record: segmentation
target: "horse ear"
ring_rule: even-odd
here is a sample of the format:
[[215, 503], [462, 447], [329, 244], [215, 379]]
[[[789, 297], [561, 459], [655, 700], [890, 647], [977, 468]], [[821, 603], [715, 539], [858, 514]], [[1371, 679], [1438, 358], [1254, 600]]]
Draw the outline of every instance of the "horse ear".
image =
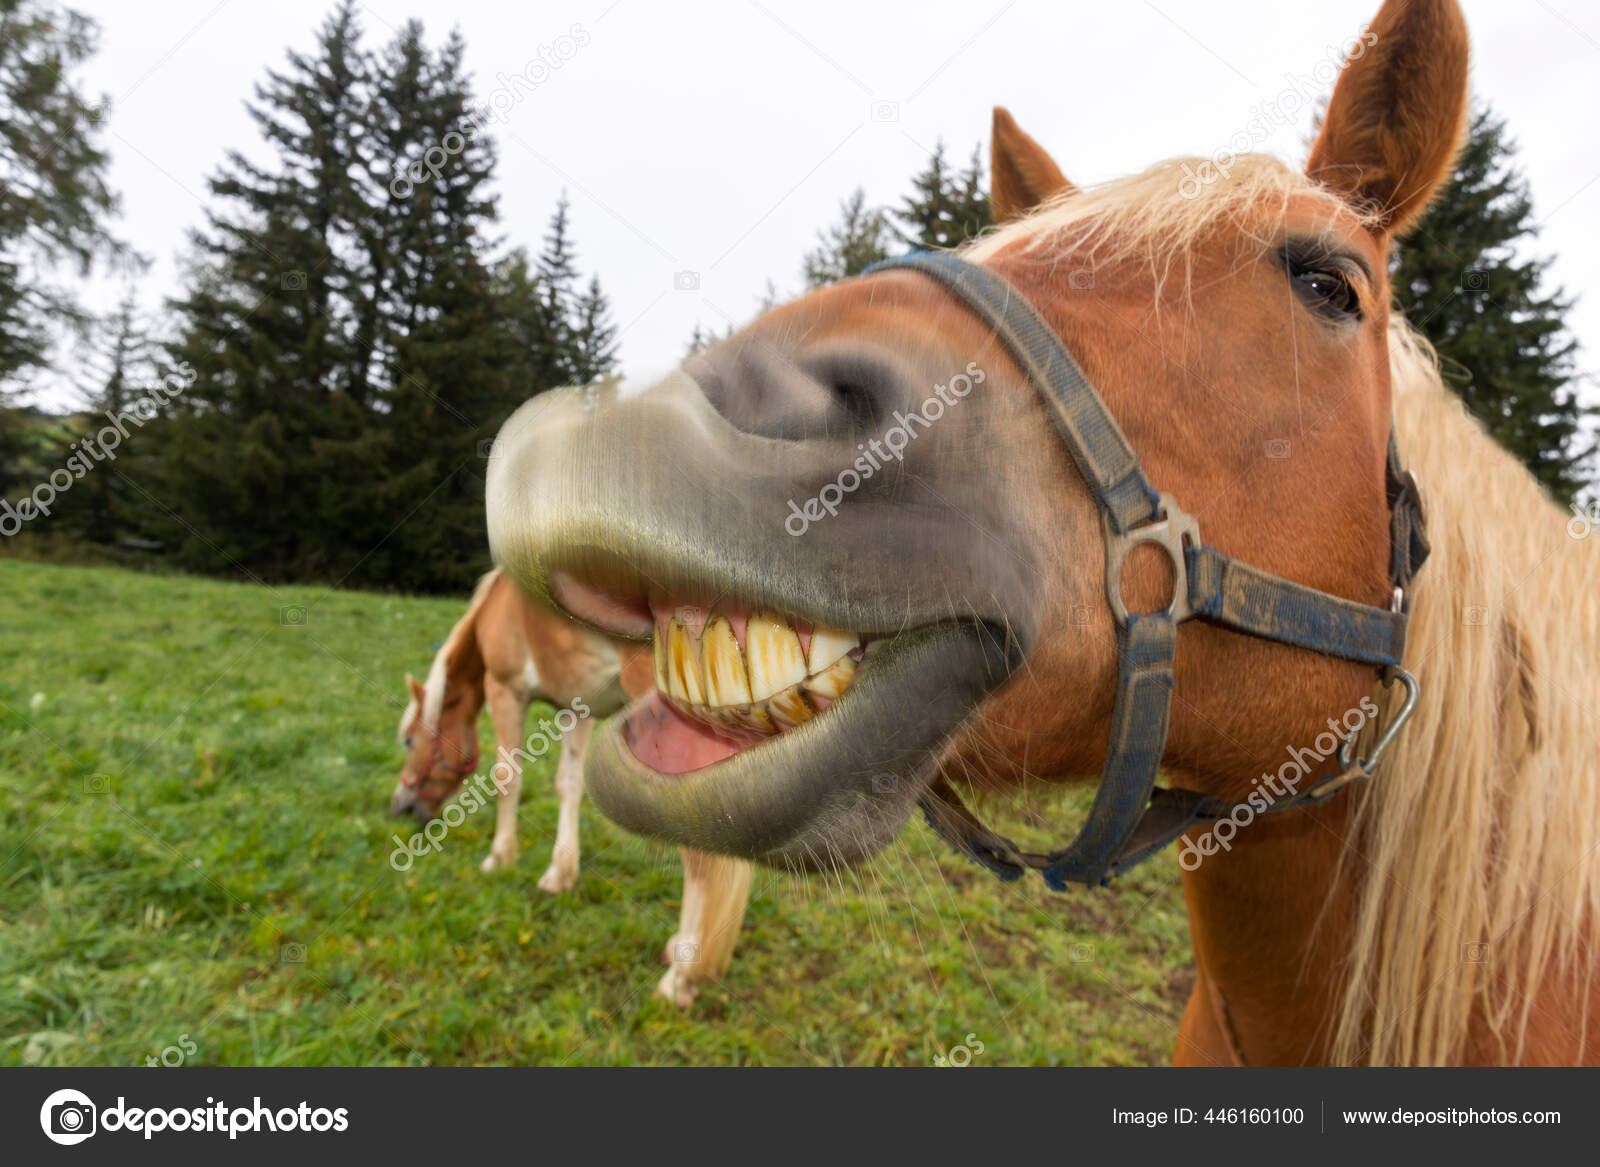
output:
[[1025, 216], [1053, 195], [1075, 189], [1048, 154], [1027, 134], [1021, 130], [1005, 108], [994, 107], [991, 154], [991, 205], [996, 223], [1002, 223]]
[[424, 701], [425, 694], [424, 686], [417, 681], [412, 674], [408, 672], [405, 678], [408, 690], [413, 698], [420, 704]]
[[1415, 221], [1439, 186], [1447, 179], [1462, 135], [1468, 100], [1469, 43], [1465, 22], [1456, 0], [1386, 0], [1371, 25], [1353, 41], [1307, 165], [1307, 174], [1363, 208], [1379, 213], [1381, 231], [1400, 232]]

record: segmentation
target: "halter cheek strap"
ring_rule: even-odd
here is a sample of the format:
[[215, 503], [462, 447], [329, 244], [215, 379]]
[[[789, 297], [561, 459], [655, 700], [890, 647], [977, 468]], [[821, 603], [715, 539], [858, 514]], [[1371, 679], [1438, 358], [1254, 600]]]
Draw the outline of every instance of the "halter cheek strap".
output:
[[[917, 253], [877, 264], [866, 273], [909, 269], [934, 279], [990, 327], [1033, 384], [1102, 515], [1107, 548], [1107, 597], [1117, 623], [1119, 672], [1108, 753], [1087, 822], [1069, 846], [1048, 854], [1026, 852], [982, 825], [941, 778], [921, 801], [929, 823], [958, 850], [1008, 882], [1035, 868], [1056, 891], [1073, 882], [1099, 886], [1165, 847], [1192, 826], [1226, 817], [1240, 804], [1192, 790], [1157, 788], [1156, 780], [1168, 733], [1178, 624], [1193, 618], [1324, 655], [1374, 665], [1385, 684], [1402, 684], [1406, 697], [1366, 758], [1355, 757], [1357, 730], [1339, 750], [1340, 769], [1252, 813], [1282, 812], [1324, 802], [1352, 781], [1368, 778], [1417, 701], [1417, 681], [1402, 668], [1410, 581], [1428, 554], [1419, 494], [1413, 477], [1401, 469], [1392, 432], [1387, 467], [1394, 602], [1387, 609], [1364, 605], [1297, 584], [1241, 563], [1202, 542], [1197, 522], [1151, 484], [1112, 414], [1059, 338], [1028, 301], [1000, 276], [949, 253]], [[1132, 615], [1122, 600], [1119, 575], [1129, 552], [1140, 544], [1156, 544], [1171, 561], [1177, 582], [1166, 610]]]
[[[443, 752], [442, 739], [436, 734], [433, 739], [433, 744], [424, 763], [416, 768], [410, 775], [402, 775], [401, 784], [410, 789], [418, 789], [431, 773], [436, 762]], [[456, 780], [457, 786], [476, 769], [479, 759], [479, 751], [475, 739], [467, 757], [447, 770], [448, 775]]]

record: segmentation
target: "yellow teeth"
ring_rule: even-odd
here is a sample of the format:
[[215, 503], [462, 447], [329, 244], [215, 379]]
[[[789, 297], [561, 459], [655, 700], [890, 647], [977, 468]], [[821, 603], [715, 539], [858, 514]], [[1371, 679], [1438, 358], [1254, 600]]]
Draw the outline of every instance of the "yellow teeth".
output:
[[805, 657], [801, 650], [799, 637], [786, 621], [763, 612], [751, 614], [747, 625], [746, 640], [751, 695], [754, 700], [762, 701], [804, 680], [807, 674]]
[[674, 618], [669, 627], [666, 649], [668, 684], [668, 695], [692, 706], [706, 704], [698, 647], [680, 622]]
[[798, 726], [816, 716], [818, 707], [840, 696], [853, 680], [857, 664], [848, 654], [861, 646], [857, 635], [819, 627], [812, 636], [808, 651], [802, 651], [800, 638], [788, 620], [775, 613], [757, 611], [750, 616], [742, 649], [726, 616], [712, 615], [697, 640], [677, 615], [655, 634], [656, 685], [684, 712], [715, 726], [769, 734]]
[[847, 655], [838, 659], [824, 671], [807, 679], [804, 688], [808, 693], [831, 700], [838, 698], [851, 683], [858, 663]]
[[752, 693], [742, 653], [729, 621], [718, 616], [707, 624], [701, 644], [701, 657], [705, 679], [706, 704], [713, 706], [745, 705], [752, 701]]

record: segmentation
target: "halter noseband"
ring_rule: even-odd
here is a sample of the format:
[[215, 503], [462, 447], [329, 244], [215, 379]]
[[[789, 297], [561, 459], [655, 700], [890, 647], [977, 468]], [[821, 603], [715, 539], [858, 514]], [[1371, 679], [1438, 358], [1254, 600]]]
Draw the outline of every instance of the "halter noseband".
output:
[[[417, 767], [409, 777], [403, 773], [400, 784], [412, 790], [420, 790], [421, 785], [426, 782], [435, 764], [443, 753], [442, 736], [435, 732], [430, 750], [423, 764]], [[474, 727], [474, 736], [467, 757], [453, 766], [448, 766], [447, 775], [454, 780], [455, 784], [451, 791], [442, 797], [448, 798], [476, 768], [479, 760], [479, 752]]]
[[[1339, 769], [1267, 805], [1249, 804], [1255, 816], [1322, 804], [1353, 781], [1369, 778], [1417, 703], [1417, 680], [1402, 667], [1411, 581], [1429, 552], [1417, 483], [1401, 466], [1391, 429], [1386, 472], [1390, 513], [1392, 605], [1386, 609], [1364, 605], [1291, 582], [1241, 563], [1202, 543], [1197, 521], [1151, 485], [1109, 409], [1060, 340], [1031, 304], [999, 275], [947, 253], [915, 253], [876, 264], [863, 274], [905, 269], [929, 276], [990, 326], [1034, 386], [1101, 513], [1107, 546], [1107, 594], [1118, 628], [1119, 677], [1111, 724], [1111, 744], [1091, 810], [1081, 832], [1067, 847], [1047, 854], [1027, 852], [983, 826], [942, 779], [920, 802], [930, 825], [959, 851], [1007, 882], [1034, 868], [1058, 892], [1071, 881], [1098, 887], [1165, 847], [1195, 825], [1225, 818], [1243, 804], [1193, 790], [1155, 787], [1169, 727], [1177, 625], [1196, 618], [1251, 635], [1376, 667], [1384, 685], [1402, 684], [1406, 697], [1365, 758], [1355, 754], [1360, 728], [1348, 735], [1338, 753]], [[1163, 549], [1177, 576], [1172, 599], [1165, 611], [1130, 614], [1121, 597], [1120, 572], [1129, 551], [1147, 542]]]

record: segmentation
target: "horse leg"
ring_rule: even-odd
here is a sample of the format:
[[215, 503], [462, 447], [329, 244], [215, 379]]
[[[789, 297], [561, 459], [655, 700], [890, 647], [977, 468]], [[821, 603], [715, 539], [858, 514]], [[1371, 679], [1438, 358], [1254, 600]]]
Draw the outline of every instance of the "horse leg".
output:
[[658, 985], [655, 994], [682, 1008], [688, 1007], [697, 995], [701, 984], [717, 979], [726, 972], [748, 902], [753, 867], [743, 860], [681, 848], [685, 877], [679, 928], [662, 957], [671, 963]]
[[514, 691], [490, 676], [485, 680], [485, 692], [496, 734], [499, 758], [510, 770], [505, 784], [497, 783], [497, 821], [490, 854], [479, 866], [485, 872], [510, 867], [515, 861], [518, 849], [517, 832], [517, 816], [522, 786], [522, 767], [519, 752], [523, 745], [526, 705]]
[[555, 777], [555, 784], [560, 801], [557, 834], [550, 865], [538, 883], [540, 889], [550, 893], [566, 892], [575, 885], [579, 869], [579, 810], [583, 792], [583, 756], [593, 724], [588, 718], [581, 718], [561, 742], [561, 754]]

